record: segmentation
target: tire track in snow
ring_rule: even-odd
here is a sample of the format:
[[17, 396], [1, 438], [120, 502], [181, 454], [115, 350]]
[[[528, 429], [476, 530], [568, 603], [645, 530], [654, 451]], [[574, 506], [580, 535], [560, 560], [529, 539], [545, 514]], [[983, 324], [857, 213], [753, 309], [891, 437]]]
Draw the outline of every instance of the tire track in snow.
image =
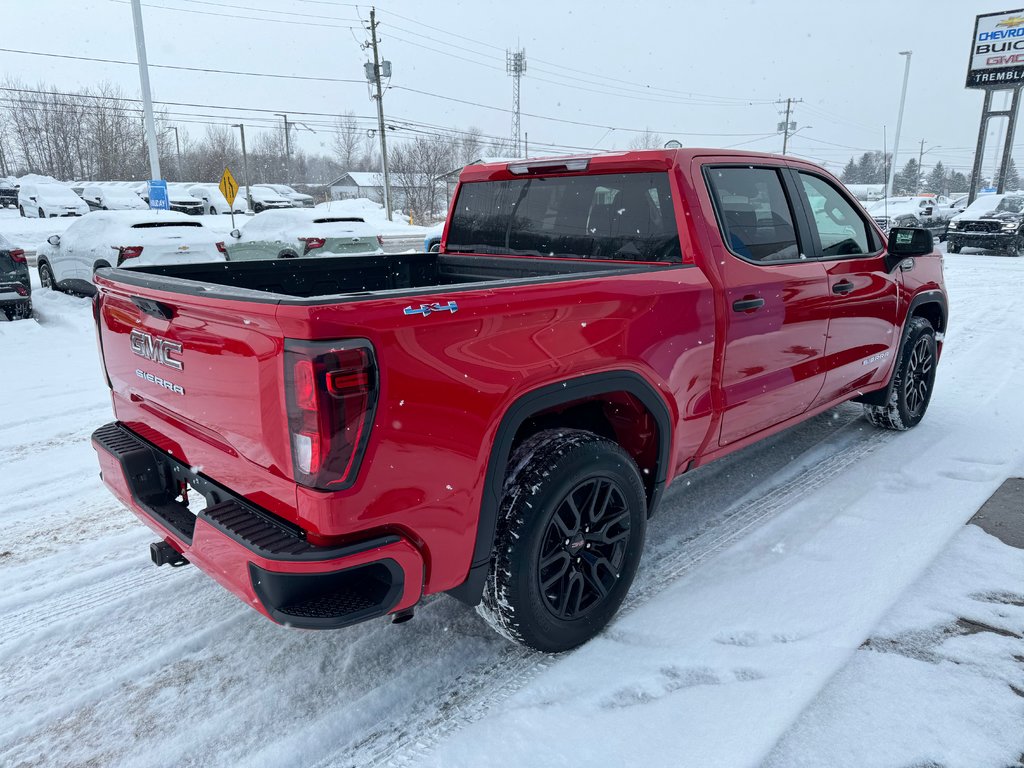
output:
[[[315, 764], [316, 768], [344, 765], [378, 768], [410, 765], [428, 756], [435, 746], [465, 726], [481, 719], [557, 661], [559, 656], [545, 655], [510, 644], [493, 660], [457, 677], [435, 695], [431, 701], [404, 720], [401, 728], [385, 732], [377, 731], [328, 755]], [[856, 435], [852, 445], [835, 447], [836, 435], [824, 441], [834, 452], [801, 468], [790, 480], [785, 472], [772, 475], [770, 487], [736, 503], [731, 510], [696, 534], [663, 544], [642, 563], [641, 571], [618, 616], [628, 615], [693, 569], [779, 514], [808, 494], [822, 487], [850, 467], [892, 440], [896, 433], [872, 430]], [[858, 428], [864, 425], [859, 419], [846, 426]], [[821, 447], [820, 443], [802, 454], [812, 454]]]

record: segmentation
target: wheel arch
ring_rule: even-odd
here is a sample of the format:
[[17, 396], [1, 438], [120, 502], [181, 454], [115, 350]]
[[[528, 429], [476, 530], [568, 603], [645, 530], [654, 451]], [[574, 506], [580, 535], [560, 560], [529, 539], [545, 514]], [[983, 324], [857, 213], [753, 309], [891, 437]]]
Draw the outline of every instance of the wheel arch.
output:
[[[910, 320], [915, 317], [921, 317], [931, 324], [938, 336], [945, 333], [948, 315], [948, 305], [944, 292], [937, 290], [928, 290], [918, 293], [911, 301], [901, 331], [900, 340], [895, 353], [892, 372], [886, 385], [881, 389], [853, 398], [854, 402], [870, 405], [882, 406], [889, 402], [894, 382], [899, 353], [902, 349], [910, 329]], [[942, 341], [937, 341], [940, 352]]]
[[[666, 400], [643, 376], [631, 371], [609, 371], [580, 377], [543, 386], [522, 395], [505, 410], [495, 434], [485, 476], [483, 496], [479, 511], [475, 544], [468, 574], [465, 582], [448, 591], [458, 600], [474, 606], [480, 601], [490, 562], [507, 466], [516, 446], [537, 431], [557, 427], [585, 428], [614, 440], [622, 446], [622, 422], [616, 430], [615, 417], [597, 411], [624, 406], [630, 397], [651, 420], [654, 431], [651, 455], [646, 467], [639, 461], [647, 495], [648, 517], [654, 512], [666, 484], [670, 463], [672, 432], [672, 417]], [[637, 459], [636, 451], [623, 444], [624, 449]]]

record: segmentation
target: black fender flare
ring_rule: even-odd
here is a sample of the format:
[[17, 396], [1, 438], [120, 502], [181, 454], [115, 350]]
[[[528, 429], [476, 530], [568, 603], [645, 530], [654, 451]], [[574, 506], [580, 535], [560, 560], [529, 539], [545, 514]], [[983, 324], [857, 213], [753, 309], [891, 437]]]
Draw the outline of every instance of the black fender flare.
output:
[[899, 356], [909, 332], [909, 319], [914, 316], [917, 309], [923, 306], [933, 304], [938, 306], [941, 318], [941, 327], [935, 329], [938, 334], [944, 332], [947, 325], [948, 311], [948, 304], [945, 294], [939, 290], [927, 290], [919, 293], [911, 300], [901, 331], [899, 344], [896, 348], [892, 372], [886, 385], [882, 388], [853, 398], [853, 402], [869, 405], [884, 406], [889, 401], [895, 380], [895, 374]]
[[617, 370], [585, 375], [566, 381], [543, 386], [523, 394], [505, 410], [495, 434], [484, 480], [484, 491], [479, 512], [474, 549], [466, 581], [448, 591], [452, 596], [472, 606], [479, 603], [490, 564], [507, 465], [511, 456], [514, 438], [522, 424], [533, 415], [556, 406], [591, 397], [618, 392], [626, 392], [636, 397], [654, 417], [658, 427], [658, 454], [653, 483], [648, 502], [648, 515], [656, 509], [668, 477], [673, 432], [671, 414], [665, 399], [646, 378], [632, 371]]

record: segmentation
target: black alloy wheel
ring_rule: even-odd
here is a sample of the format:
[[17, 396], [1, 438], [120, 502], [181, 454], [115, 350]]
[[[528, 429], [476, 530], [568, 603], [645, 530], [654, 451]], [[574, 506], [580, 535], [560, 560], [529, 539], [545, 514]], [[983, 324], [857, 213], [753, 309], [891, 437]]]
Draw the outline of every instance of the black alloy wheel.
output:
[[622, 573], [630, 537], [630, 513], [622, 490], [613, 478], [595, 477], [584, 481], [571, 490], [559, 504], [550, 518], [543, 538], [537, 572], [539, 590], [549, 611], [558, 619], [566, 621], [577, 619], [589, 613], [608, 595]]
[[905, 396], [908, 411], [911, 416], [919, 417], [930, 396], [931, 388], [934, 381], [935, 349], [934, 338], [929, 336], [921, 336], [916, 342], [911, 352], [904, 382]]
[[647, 496], [637, 464], [616, 442], [585, 430], [555, 429], [539, 432], [523, 442], [509, 459], [490, 567], [478, 611], [497, 632], [516, 642], [544, 652], [561, 652], [575, 647], [597, 635], [614, 616], [629, 590], [642, 554], [647, 520]]
[[938, 356], [935, 330], [926, 319], [914, 316], [908, 320], [906, 334], [897, 359], [889, 399], [885, 405], [864, 405], [865, 416], [873, 425], [891, 430], [904, 431], [917, 425], [923, 418], [933, 393]]
[[41, 262], [38, 267], [40, 282], [43, 288], [54, 290], [57, 288], [52, 269], [47, 262]]
[[44, 210], [40, 207], [38, 210], [38, 217], [45, 220], [46, 216]]

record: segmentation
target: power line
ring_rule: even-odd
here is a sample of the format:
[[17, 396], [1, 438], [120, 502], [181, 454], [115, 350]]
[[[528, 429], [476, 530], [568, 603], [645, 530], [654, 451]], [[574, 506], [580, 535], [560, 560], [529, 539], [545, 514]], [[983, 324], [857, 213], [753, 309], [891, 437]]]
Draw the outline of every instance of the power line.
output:
[[[303, 22], [280, 19], [271, 19], [205, 11], [156, 5], [149, 3], [142, 3], [143, 7], [159, 10], [232, 19], [234, 21], [255, 21], [270, 22], [276, 24], [285, 24], [316, 27], [321, 28], [325, 27], [341, 29], [355, 28], [351, 26], [327, 24], [320, 22]], [[129, 0], [109, 0], [109, 2], [120, 4], [129, 4]]]

